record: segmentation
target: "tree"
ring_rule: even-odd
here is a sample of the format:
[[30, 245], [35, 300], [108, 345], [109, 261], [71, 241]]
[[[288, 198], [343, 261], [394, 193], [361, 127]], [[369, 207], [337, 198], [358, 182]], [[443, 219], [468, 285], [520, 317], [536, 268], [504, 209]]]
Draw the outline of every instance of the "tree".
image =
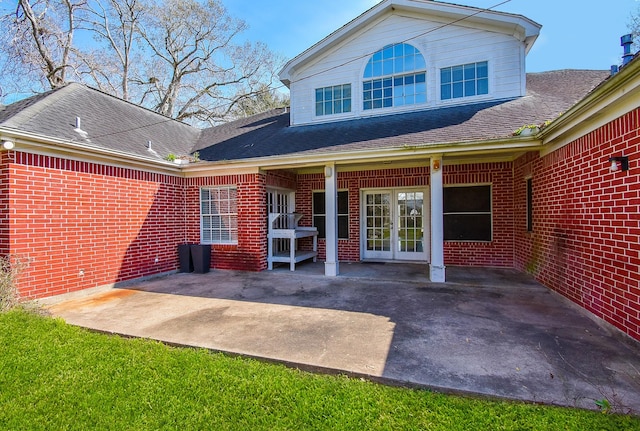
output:
[[635, 11], [631, 12], [629, 17], [629, 21], [627, 25], [628, 29], [633, 36], [634, 42], [632, 46], [632, 52], [637, 52], [640, 47], [640, 6], [638, 6]]
[[145, 11], [138, 0], [96, 0], [87, 6], [87, 13], [79, 19], [84, 30], [92, 33], [97, 44], [102, 46], [98, 49], [92, 51], [91, 55], [86, 55], [82, 58], [91, 81], [101, 90], [118, 96], [126, 100], [130, 100], [129, 84], [136, 75], [136, 69], [134, 65], [142, 61], [136, 53], [138, 37], [138, 24]]
[[85, 4], [84, 0], [73, 2], [69, 0], [58, 1], [54, 8], [48, 0], [18, 0], [15, 11], [10, 15], [3, 17], [2, 24], [7, 30], [2, 36], [5, 55], [4, 73], [10, 72], [9, 76], [36, 80], [42, 84], [46, 83], [52, 89], [64, 85], [68, 80], [68, 74], [75, 71], [75, 63], [74, 35], [76, 28], [76, 14]]
[[3, 17], [3, 22], [10, 30], [6, 39], [9, 43], [0, 48], [10, 59], [2, 65], [0, 86], [20, 88], [25, 80], [40, 82], [42, 89], [60, 87], [71, 80], [83, 82], [101, 90], [149, 108], [169, 117], [188, 122], [212, 124], [227, 119], [238, 112], [235, 105], [262, 93], [266, 89], [273, 88], [277, 70], [283, 62], [262, 43], [237, 43], [238, 36], [248, 27], [244, 21], [231, 17], [219, 0], [19, 0], [17, 10]]
[[256, 87], [262, 79], [270, 79], [274, 74], [274, 56], [262, 43], [237, 45], [232, 40], [247, 27], [243, 21], [231, 18], [218, 0], [208, 0], [203, 4], [195, 0], [164, 0], [162, 5], [153, 3], [140, 28], [140, 33], [153, 54], [154, 61], [149, 69], [149, 80], [138, 84], [148, 84], [144, 97], [146, 102], [152, 101], [154, 110], [180, 120], [195, 120], [212, 123], [224, 118], [230, 112], [239, 99], [254, 93]]
[[234, 118], [247, 117], [272, 109], [285, 107], [289, 106], [290, 101], [288, 97], [271, 88], [267, 84], [262, 84], [253, 95], [239, 97], [235, 106], [233, 109], [232, 115]]

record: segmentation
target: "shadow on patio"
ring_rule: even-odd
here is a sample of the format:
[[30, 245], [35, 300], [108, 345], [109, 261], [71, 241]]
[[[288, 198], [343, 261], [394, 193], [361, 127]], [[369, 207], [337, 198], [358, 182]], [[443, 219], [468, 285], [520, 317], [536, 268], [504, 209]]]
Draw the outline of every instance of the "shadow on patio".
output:
[[71, 323], [96, 329], [273, 360], [303, 368], [361, 375], [387, 382], [423, 386], [446, 391], [461, 392], [596, 409], [595, 401], [606, 398], [621, 412], [640, 412], [640, 349], [638, 344], [615, 333], [563, 298], [535, 282], [530, 276], [509, 269], [447, 268], [448, 283], [438, 284], [427, 282], [428, 266], [413, 264], [340, 264], [340, 277], [323, 277], [323, 263], [300, 265], [294, 273], [283, 267], [260, 273], [215, 270], [207, 274], [176, 274], [131, 284], [83, 298], [72, 299], [50, 306], [51, 311]]

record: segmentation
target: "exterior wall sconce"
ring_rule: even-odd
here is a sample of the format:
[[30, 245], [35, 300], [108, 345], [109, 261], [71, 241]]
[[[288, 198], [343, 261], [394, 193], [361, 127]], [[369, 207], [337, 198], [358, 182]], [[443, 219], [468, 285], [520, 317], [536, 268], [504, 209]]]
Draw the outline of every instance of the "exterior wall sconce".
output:
[[611, 172], [615, 172], [619, 170], [626, 171], [629, 169], [629, 160], [628, 156], [620, 156], [616, 157], [612, 157], [608, 160], [611, 164], [610, 169]]
[[433, 169], [434, 171], [438, 171], [439, 170], [441, 166], [441, 162], [440, 159], [434, 159], [433, 162]]
[[1, 146], [2, 144], [2, 148], [6, 150], [10, 150], [14, 148], [15, 147], [15, 143], [13, 141], [5, 140], [3, 140]]
[[332, 176], [333, 172], [333, 171], [332, 167], [329, 166], [325, 166], [324, 170], [324, 174], [326, 178], [330, 178]]

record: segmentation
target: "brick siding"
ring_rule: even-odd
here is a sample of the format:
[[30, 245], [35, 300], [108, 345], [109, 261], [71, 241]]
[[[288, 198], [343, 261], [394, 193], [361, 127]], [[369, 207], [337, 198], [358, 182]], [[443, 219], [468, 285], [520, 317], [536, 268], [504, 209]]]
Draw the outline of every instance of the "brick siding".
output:
[[[491, 184], [493, 188], [493, 218], [494, 240], [489, 243], [449, 242], [445, 243], [445, 264], [452, 265], [513, 267], [512, 163], [488, 163], [453, 166], [445, 166], [443, 171], [445, 184], [475, 184], [482, 183]], [[347, 172], [339, 172], [338, 177], [338, 189], [349, 191], [349, 240], [338, 240], [338, 256], [340, 261], [352, 262], [360, 260], [360, 189], [429, 187], [429, 166], [419, 167]], [[298, 188], [296, 192], [296, 211], [304, 214], [300, 225], [310, 226], [312, 222], [312, 192], [324, 190], [325, 182], [323, 174], [306, 174], [298, 176]], [[321, 238], [318, 243], [320, 260], [325, 258], [325, 241]], [[310, 246], [308, 242], [301, 242], [299, 246], [306, 248]]]
[[492, 242], [464, 242], [446, 241], [444, 247], [444, 255], [445, 265], [505, 267], [512, 268], [514, 264], [513, 199], [513, 168], [511, 162], [503, 162], [499, 163], [470, 164], [462, 165], [448, 165], [443, 167], [443, 185], [465, 185], [490, 184], [492, 189]]
[[176, 269], [176, 245], [182, 235], [182, 207], [176, 197], [182, 189], [178, 178], [170, 176], [18, 152], [11, 152], [4, 156], [2, 173], [10, 188], [3, 193], [9, 209], [9, 254], [28, 263], [18, 281], [22, 297], [39, 297], [55, 295]]
[[21, 297], [33, 298], [50, 296], [170, 271], [177, 270], [177, 244], [200, 241], [199, 188], [204, 185], [233, 184], [238, 190], [239, 240], [237, 246], [213, 245], [212, 266], [216, 268], [259, 270], [266, 268], [265, 175], [241, 175], [187, 180], [177, 177], [12, 151], [2, 153], [0, 201], [0, 252], [29, 263], [18, 280]]
[[[516, 249], [516, 267], [534, 274], [539, 281], [635, 338], [640, 340], [640, 168], [637, 163], [640, 153], [640, 108], [631, 112], [543, 157], [535, 153], [524, 155], [515, 162], [514, 178]], [[531, 177], [533, 186], [533, 232], [526, 232], [526, 177]], [[629, 171], [610, 172], [609, 156], [629, 155]]]

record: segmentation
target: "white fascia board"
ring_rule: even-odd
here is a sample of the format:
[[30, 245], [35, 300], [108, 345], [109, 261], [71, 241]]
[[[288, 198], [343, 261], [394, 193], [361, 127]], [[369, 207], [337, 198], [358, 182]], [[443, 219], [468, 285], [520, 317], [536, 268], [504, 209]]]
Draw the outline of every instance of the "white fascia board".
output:
[[287, 62], [279, 73], [279, 77], [282, 83], [289, 87], [296, 71], [318, 56], [331, 49], [353, 34], [370, 25], [382, 15], [395, 10], [400, 11], [406, 11], [434, 17], [442, 21], [453, 23], [465, 21], [467, 25], [472, 24], [482, 25], [485, 29], [487, 25], [499, 32], [510, 34], [525, 44], [527, 54], [540, 33], [541, 25], [521, 15], [494, 11], [488, 11], [478, 8], [432, 1], [416, 0], [387, 0], [379, 3]]
[[542, 130], [541, 136], [543, 142], [542, 157], [597, 129], [636, 108], [640, 99], [640, 56], [624, 67], [615, 75], [607, 79], [584, 98]]
[[14, 142], [15, 146], [12, 151], [17, 152], [23, 151], [32, 154], [64, 158], [70, 160], [97, 163], [110, 166], [140, 170], [150, 172], [180, 176], [180, 166], [168, 161], [142, 157], [119, 151], [106, 149], [85, 144], [53, 138], [47, 136], [30, 133], [8, 128], [0, 127], [0, 140], [9, 140]]

